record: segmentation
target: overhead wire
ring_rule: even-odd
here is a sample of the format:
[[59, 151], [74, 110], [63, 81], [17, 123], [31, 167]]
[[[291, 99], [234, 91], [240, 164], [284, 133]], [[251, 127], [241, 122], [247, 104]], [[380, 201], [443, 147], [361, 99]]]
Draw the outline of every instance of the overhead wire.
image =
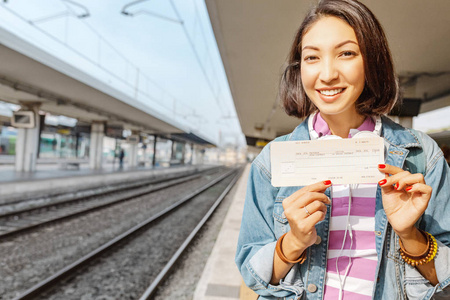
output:
[[[82, 57], [91, 62], [97, 65], [110, 75], [123, 82], [128, 86], [133, 87], [133, 85], [128, 82], [121, 77], [107, 69], [102, 67], [99, 62], [97, 62], [89, 56], [88, 56], [67, 44], [67, 43], [50, 34], [35, 24], [36, 21], [31, 21], [25, 18], [21, 15], [15, 11], [11, 9], [4, 4], [0, 4], [3, 8], [13, 14], [17, 17], [33, 26], [40, 31], [57, 42], [63, 44]], [[68, 12], [63, 15], [62, 13], [59, 13], [58, 16], [75, 16], [87, 26], [98, 38], [122, 59], [123, 59], [125, 63], [131, 66], [138, 71], [138, 68], [130, 61], [118, 50], [110, 43], [99, 33], [86, 21], [86, 17], [90, 15], [88, 11], [84, 15], [85, 17], [81, 17], [74, 12], [73, 8], [67, 5], [66, 1], [74, 5], [74, 2], [69, 0], [62, 0]], [[163, 87], [155, 81], [149, 77], [144, 74], [142, 74], [143, 77], [150, 82], [162, 92], [174, 101], [181, 103], [178, 99]], [[38, 22], [48, 21], [57, 17], [54, 15], [49, 17], [39, 19]], [[139, 92], [154, 101], [158, 99], [143, 91]], [[135, 1], [137, 2], [146, 1], [146, 0]]]
[[[64, 3], [66, 7], [66, 11], [61, 12], [48, 16], [35, 20], [28, 21], [29, 23], [34, 24], [47, 21], [61, 17], [68, 16], [72, 13], [72, 15], [80, 19], [89, 17], [90, 13], [88, 9], [84, 6], [76, 2], [69, 0], [60, 0], [67, 3]], [[84, 13], [80, 14], [77, 14], [66, 4], [69, 3], [80, 8], [84, 10]]]
[[[209, 87], [217, 103], [219, 108], [223, 113], [221, 104], [219, 98], [219, 94], [215, 92], [213, 85], [200, 58], [199, 54], [191, 37], [188, 32], [185, 22], [181, 23], [185, 35], [194, 53], [196, 59], [204, 76]], [[172, 0], [170, 0], [171, 5], [176, 15], [179, 20], [183, 20], [176, 6]], [[209, 48], [206, 42], [206, 38], [204, 34], [203, 29], [200, 21], [200, 30], [205, 43], [205, 47], [208, 54], [210, 56]], [[196, 18], [198, 15], [197, 8], [195, 2], [194, 2], [196, 14]], [[216, 73], [214, 72], [214, 68], [211, 69], [215, 77]], [[220, 92], [220, 85], [219, 90]]]
[[[205, 42], [205, 47], [209, 57], [212, 59], [209, 48], [208, 44], [206, 43], [207, 39], [204, 29], [202, 25], [201, 21], [198, 22], [198, 23], [200, 27], [200, 32], [202, 35], [203, 39]], [[196, 3], [195, 0], [192, 0], [192, 1], [194, 5], [195, 13], [196, 16], [195, 21], [200, 20], [200, 15], [198, 11], [198, 8]], [[214, 68], [212, 68], [212, 70], [214, 77], [217, 81], [218, 83], [217, 75]], [[221, 88], [220, 83], [218, 86], [218, 94], [220, 94]]]
[[[222, 114], [224, 113], [220, 97], [221, 88], [215, 68], [211, 68], [212, 80], [209, 76], [205, 66], [207, 63], [202, 61], [194, 40], [196, 33], [197, 25], [199, 25], [201, 37], [205, 46], [206, 55], [204, 60], [210, 59], [212, 65], [213, 58], [207, 42], [206, 34], [205, 34], [195, 0], [192, 0], [195, 13], [193, 27], [194, 35], [189, 34], [186, 22], [183, 19], [175, 3], [171, 0], [170, 1], [173, 10], [176, 15], [176, 19], [171, 18], [142, 9], [132, 12], [128, 10], [131, 6], [150, 0], [138, 0], [126, 4], [122, 9], [121, 13], [128, 16], [135, 16], [141, 14], [146, 14], [166, 20], [178, 23], [182, 26], [183, 32], [194, 54], [194, 56], [205, 78], [207, 84]], [[226, 116], [231, 116], [227, 108], [225, 108], [226, 112]], [[215, 83], [217, 83], [217, 89], [215, 89]]]

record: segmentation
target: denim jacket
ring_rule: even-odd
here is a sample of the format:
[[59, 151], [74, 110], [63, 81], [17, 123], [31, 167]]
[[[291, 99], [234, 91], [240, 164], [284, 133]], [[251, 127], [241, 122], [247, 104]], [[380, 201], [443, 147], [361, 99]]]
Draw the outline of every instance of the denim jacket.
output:
[[[431, 233], [437, 239], [439, 250], [434, 260], [439, 284], [433, 287], [414, 267], [404, 263], [399, 254], [399, 239], [388, 222], [382, 204], [380, 186], [376, 193], [375, 231], [378, 259], [372, 299], [450, 299], [450, 201], [450, 174], [448, 165], [436, 143], [429, 137], [421, 132], [404, 128], [385, 117], [382, 117], [382, 134], [386, 144], [385, 163], [406, 169], [405, 159], [418, 151], [423, 151], [422, 158], [426, 158], [426, 163], [423, 162], [425, 182], [433, 188], [432, 195], [427, 208], [417, 224], [419, 228]], [[271, 184], [270, 144], [265, 147], [252, 164], [249, 177], [246, 197], [235, 261], [246, 284], [264, 299], [322, 299], [323, 295], [326, 271], [329, 224], [331, 208], [329, 207], [324, 221], [315, 224], [320, 241], [307, 249], [307, 260], [302, 264], [295, 264], [278, 285], [270, 284], [276, 240], [290, 229], [288, 222], [283, 213], [282, 201], [301, 187], [287, 187], [275, 188]], [[310, 140], [306, 121], [301, 124], [288, 136], [286, 140]], [[325, 193], [329, 196], [329, 188]]]

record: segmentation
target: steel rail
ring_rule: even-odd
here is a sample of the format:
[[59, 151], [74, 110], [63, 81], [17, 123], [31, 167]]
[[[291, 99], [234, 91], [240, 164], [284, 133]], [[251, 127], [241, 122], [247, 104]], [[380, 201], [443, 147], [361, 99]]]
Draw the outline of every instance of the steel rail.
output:
[[226, 188], [217, 199], [213, 205], [202, 219], [193, 230], [169, 261], [142, 295], [138, 300], [146, 300], [153, 296], [156, 291], [162, 282], [167, 276], [177, 261], [181, 256], [192, 241], [196, 235], [208, 220], [225, 197], [233, 187], [240, 176], [242, 172], [242, 167], [237, 173], [233, 179]]
[[[183, 174], [176, 174], [172, 177], [161, 178], [154, 178], [146, 180], [142, 180], [131, 184], [122, 184], [116, 187], [106, 191], [99, 192], [89, 195], [82, 196], [78, 196], [68, 199], [60, 201], [53, 202], [33, 207], [0, 213], [0, 218], [10, 217], [16, 215], [33, 211], [66, 204], [77, 201], [82, 201], [87, 198], [103, 196], [113, 192], [129, 190], [150, 184], [156, 184], [167, 181], [187, 177], [189, 172], [180, 172]], [[212, 168], [200, 171], [196, 170], [192, 175], [205, 173], [219, 169], [219, 167]], [[49, 197], [57, 197], [72, 192], [68, 192], [64, 193], [59, 193]], [[99, 187], [83, 190], [85, 193], [86, 191], [98, 189]], [[29, 202], [38, 199], [27, 199], [26, 202]], [[8, 206], [8, 204], [5, 204], [1, 206]], [[16, 204], [16, 202], [10, 204]]]
[[[11, 230], [0, 233], [0, 238], [9, 237], [38, 227], [67, 219], [72, 218], [98, 210], [124, 202], [134, 198], [143, 196], [164, 189], [168, 188], [173, 186], [187, 181], [192, 180], [201, 176], [201, 174], [195, 174], [183, 178], [179, 178], [174, 181], [159, 187], [149, 189], [145, 191], [137, 192], [131, 195], [111, 201], [93, 206], [91, 206], [59, 216], [55, 216], [49, 219], [44, 219], [41, 221], [36, 221], [35, 223], [31, 223], [21, 227], [15, 228]], [[166, 181], [172, 180], [171, 178]], [[161, 181], [157, 183], [165, 182]], [[80, 199], [77, 200], [81, 201]]]
[[215, 179], [202, 187], [199, 188], [168, 207], [157, 213], [146, 220], [138, 224], [111, 240], [84, 256], [52, 275], [48, 277], [39, 283], [33, 286], [20, 295], [12, 300], [21, 300], [32, 299], [40, 293], [54, 285], [58, 281], [66, 277], [75, 270], [85, 265], [90, 261], [130, 236], [173, 210], [196, 196], [235, 172], [236, 172], [236, 168]]

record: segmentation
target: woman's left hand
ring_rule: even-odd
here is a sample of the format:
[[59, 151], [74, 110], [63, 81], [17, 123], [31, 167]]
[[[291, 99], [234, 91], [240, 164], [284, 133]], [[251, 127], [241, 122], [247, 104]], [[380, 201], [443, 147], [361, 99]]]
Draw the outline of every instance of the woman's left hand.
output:
[[377, 183], [381, 186], [383, 206], [389, 222], [395, 231], [399, 236], [410, 233], [414, 229], [414, 225], [427, 208], [432, 192], [432, 188], [426, 184], [423, 175], [419, 173], [413, 174], [398, 167], [386, 164], [378, 165], [379, 171], [386, 174], [386, 178]]

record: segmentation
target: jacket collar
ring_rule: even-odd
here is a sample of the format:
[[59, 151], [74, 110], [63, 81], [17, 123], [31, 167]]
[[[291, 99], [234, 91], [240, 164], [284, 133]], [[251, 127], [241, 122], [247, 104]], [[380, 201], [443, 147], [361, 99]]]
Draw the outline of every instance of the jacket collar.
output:
[[388, 117], [382, 116], [382, 135], [387, 142], [392, 145], [403, 148], [410, 148], [415, 147], [422, 148], [422, 147], [417, 136], [413, 131], [398, 124], [394, 122], [390, 119]]
[[[403, 127], [384, 116], [381, 116], [382, 122], [382, 135], [387, 142], [392, 145], [397, 147], [404, 148], [410, 148], [415, 147], [422, 148], [420, 144], [419, 140], [415, 133], [411, 130]], [[310, 136], [308, 130], [308, 118], [306, 118], [301, 124], [296, 127], [289, 138], [289, 140], [310, 140]]]

